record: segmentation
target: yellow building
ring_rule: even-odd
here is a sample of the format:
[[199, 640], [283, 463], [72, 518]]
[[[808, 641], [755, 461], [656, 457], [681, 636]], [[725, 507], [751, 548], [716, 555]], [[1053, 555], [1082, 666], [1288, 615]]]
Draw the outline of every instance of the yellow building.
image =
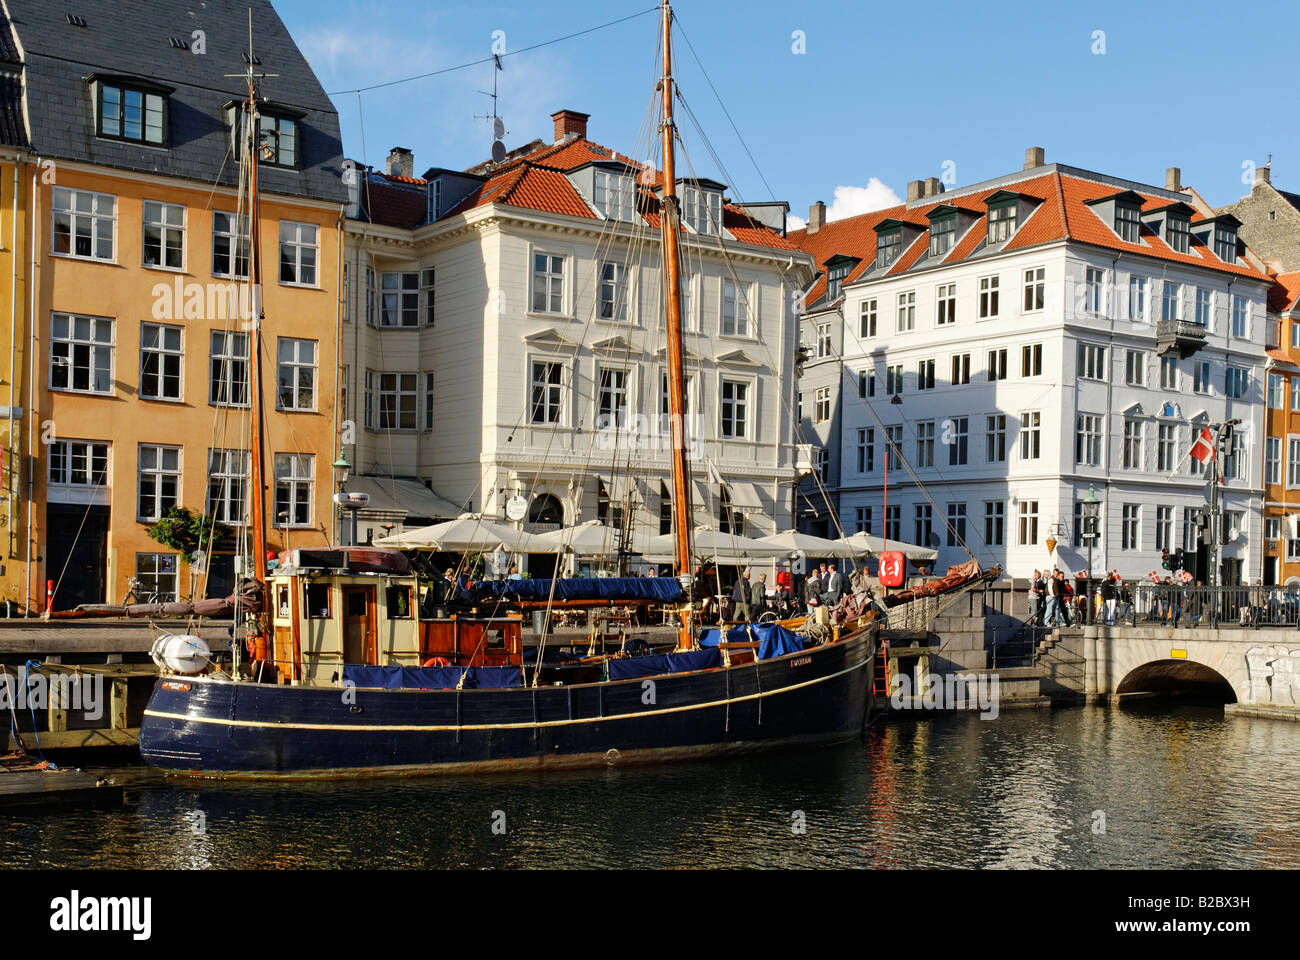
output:
[[1264, 474], [1265, 482], [1264, 511], [1265, 547], [1263, 581], [1266, 585], [1300, 583], [1300, 273], [1285, 273], [1277, 276], [1269, 295], [1269, 329], [1266, 380], [1267, 413]]
[[[24, 373], [27, 361], [26, 318], [29, 225], [27, 204], [33, 168], [22, 148], [22, 135], [12, 136], [10, 131], [3, 131], [4, 144], [0, 148], [0, 319], [0, 343], [7, 341], [6, 357], [0, 357], [0, 436], [3, 440], [3, 460], [0, 471], [3, 500], [0, 505], [0, 599], [21, 603], [21, 584], [31, 552], [25, 532], [28, 497], [24, 488], [24, 417], [27, 400]], [[12, 82], [10, 77], [0, 75], [0, 85]], [[2, 611], [6, 615], [17, 612], [13, 608]]]

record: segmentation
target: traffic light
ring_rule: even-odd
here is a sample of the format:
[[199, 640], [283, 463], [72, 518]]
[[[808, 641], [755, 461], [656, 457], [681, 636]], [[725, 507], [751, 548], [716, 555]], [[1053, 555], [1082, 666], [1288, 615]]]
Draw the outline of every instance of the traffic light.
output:
[[1171, 569], [1175, 571], [1180, 571], [1185, 569], [1185, 554], [1184, 549], [1180, 548], [1176, 550], [1171, 559], [1172, 564]]
[[1162, 551], [1162, 568], [1166, 570], [1172, 570], [1170, 556], [1168, 548], [1164, 548]]

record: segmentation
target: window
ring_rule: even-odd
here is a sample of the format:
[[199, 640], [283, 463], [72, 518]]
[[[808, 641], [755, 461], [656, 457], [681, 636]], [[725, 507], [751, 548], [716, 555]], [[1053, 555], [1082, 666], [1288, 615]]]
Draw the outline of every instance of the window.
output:
[[858, 392], [860, 398], [869, 398], [874, 397], [875, 391], [875, 371], [861, 370], [858, 374]]
[[63, 314], [53, 314], [51, 325], [51, 356], [50, 389], [71, 392], [109, 394], [113, 393], [113, 320]]
[[971, 357], [969, 353], [954, 355], [951, 362], [952, 369], [951, 382], [954, 385], [964, 385], [970, 383], [970, 377]]
[[1084, 309], [1086, 313], [1094, 315], [1101, 315], [1104, 310], [1103, 290], [1104, 282], [1104, 273], [1100, 268], [1088, 267], [1085, 272], [1085, 281], [1084, 292], [1085, 296]]
[[1271, 437], [1266, 439], [1265, 480], [1265, 484], [1279, 484], [1281, 480], [1281, 438]]
[[159, 602], [175, 601], [178, 596], [179, 572], [177, 554], [145, 553], [136, 555], [135, 577], [139, 581], [141, 595], [156, 597]]
[[[377, 402], [377, 407], [370, 421], [381, 430], [401, 430], [408, 431], [417, 429], [418, 373], [375, 373], [367, 371], [372, 402]], [[377, 381], [378, 390], [373, 389]]]
[[339, 409], [341, 417], [346, 418], [350, 415], [349, 397], [350, 366], [344, 365], [340, 367], [339, 376]]
[[1160, 358], [1160, 387], [1165, 390], [1176, 391], [1178, 387], [1178, 374], [1177, 357], [1165, 355]]
[[1208, 394], [1212, 393], [1211, 381], [1211, 366], [1210, 361], [1200, 361], [1193, 364], [1194, 381], [1193, 388], [1195, 393], [1202, 394]]
[[829, 420], [831, 416], [831, 391], [829, 387], [823, 387], [818, 389], [816, 393], [815, 410], [815, 421], [821, 423]]
[[888, 267], [894, 263], [902, 251], [902, 233], [900, 229], [896, 229], [877, 234], [877, 256], [876, 263], [878, 268], [883, 269]]
[[433, 326], [435, 322], [435, 270], [427, 267], [420, 272], [421, 282], [420, 295], [424, 308], [423, 315], [425, 326]]
[[999, 276], [980, 278], [979, 283], [979, 308], [978, 315], [979, 319], [985, 319], [997, 317], [999, 312]]
[[828, 477], [829, 465], [829, 450], [823, 447], [817, 450], [815, 470], [817, 479], [820, 483], [825, 483]]
[[50, 485], [99, 487], [108, 484], [108, 464], [109, 444], [89, 441], [58, 439], [48, 445], [49, 470], [48, 476]]
[[949, 454], [948, 462], [950, 466], [958, 466], [967, 465], [968, 459], [969, 417], [958, 417], [947, 421], [944, 442], [948, 446]]
[[1283, 409], [1284, 405], [1284, 387], [1285, 379], [1282, 375], [1276, 374], [1269, 374], [1267, 380], [1268, 384], [1267, 399], [1268, 407], [1274, 409]]
[[1020, 500], [1019, 505], [1019, 545], [1023, 546], [1036, 544], [1038, 537], [1038, 501]]
[[990, 463], [1006, 462], [1007, 432], [1006, 416], [1000, 414], [986, 416], [986, 461]]
[[948, 253], [955, 244], [956, 217], [950, 216], [937, 219], [931, 222], [930, 229], [930, 238], [929, 257], [934, 258], [942, 257]]
[[424, 378], [424, 414], [422, 426], [423, 431], [431, 431], [434, 427], [434, 414], [435, 410], [434, 403], [434, 373], [425, 373]]
[[873, 534], [873, 507], [857, 507], [855, 510], [855, 532]]
[[1023, 312], [1027, 313], [1043, 310], [1045, 301], [1045, 268], [1040, 267], [1024, 271], [1023, 306]]
[[1194, 552], [1199, 548], [1200, 537], [1196, 522], [1198, 509], [1186, 506], [1183, 510], [1183, 549], [1189, 552]]
[[53, 222], [52, 233], [53, 242], [52, 253], [57, 255], [110, 262], [114, 261], [116, 214], [116, 198], [111, 195], [54, 187], [52, 193]]
[[724, 439], [743, 439], [747, 436], [748, 384], [743, 382], [723, 380], [721, 387], [721, 434]]
[[1040, 458], [1041, 452], [1041, 411], [1029, 411], [1020, 413], [1020, 454], [1022, 460], [1035, 460]]
[[290, 119], [265, 115], [260, 115], [259, 120], [260, 144], [262, 161], [272, 166], [287, 168], [297, 168], [297, 155], [296, 150], [297, 136], [296, 121]]
[[631, 179], [627, 176], [598, 169], [594, 171], [593, 204], [605, 219], [620, 221], [629, 221], [633, 219], [633, 201], [634, 193]]
[[628, 417], [628, 376], [626, 370], [603, 367], [599, 367], [597, 399], [597, 429], [619, 428], [627, 425]]
[[417, 328], [420, 323], [420, 276], [418, 272], [406, 272], [402, 273], [381, 273], [380, 320], [380, 328], [404, 327]]
[[890, 396], [900, 395], [903, 391], [903, 368], [901, 364], [891, 365], [886, 368], [886, 394]]
[[241, 524], [245, 522], [245, 512], [248, 493], [249, 459], [247, 451], [214, 449], [209, 452], [208, 476], [207, 513], [220, 522], [230, 524]]
[[1294, 437], [1288, 437], [1287, 488], [1300, 488], [1300, 438]]
[[984, 501], [985, 530], [984, 539], [988, 546], [1002, 546], [1004, 541], [1005, 513], [1005, 504], [1001, 501]]
[[108, 84], [101, 81], [97, 85], [97, 132], [99, 136], [148, 144], [162, 145], [165, 141], [166, 123], [166, 99], [162, 94]]
[[1042, 344], [1023, 345], [1022, 353], [1021, 376], [1025, 378], [1040, 376], [1042, 372]]
[[886, 470], [897, 470], [901, 465], [903, 435], [901, 425], [886, 426]]
[[1017, 209], [1015, 203], [992, 208], [988, 212], [988, 224], [987, 243], [991, 245], [1000, 243], [1010, 238], [1016, 229]]
[[966, 536], [966, 504], [962, 502], [948, 502], [947, 507], [947, 520], [946, 541], [948, 546], [952, 547], [964, 545]]
[[563, 311], [564, 270], [564, 257], [543, 253], [535, 253], [534, 258], [532, 288], [532, 312], [558, 314]]
[[1126, 384], [1130, 386], [1144, 386], [1147, 356], [1145, 351], [1131, 349], [1126, 351]]
[[530, 422], [534, 424], [556, 424], [560, 422], [561, 412], [563, 367], [559, 362], [535, 361], [531, 365], [531, 381]]
[[247, 406], [249, 402], [248, 384], [249, 380], [249, 343], [248, 334], [212, 331], [210, 337], [210, 404], [218, 406]]
[[315, 287], [317, 283], [317, 226], [310, 224], [280, 221], [280, 283]]
[[249, 279], [250, 242], [247, 216], [215, 211], [213, 215], [213, 249], [212, 272], [215, 276]]
[[141, 444], [138, 448], [138, 520], [148, 522], [157, 521], [172, 507], [177, 506], [181, 479], [181, 448], [177, 446], [166, 446]]
[[1146, 322], [1148, 318], [1147, 313], [1147, 277], [1130, 276], [1129, 285], [1129, 307], [1128, 316], [1131, 321], [1140, 322]]
[[312, 527], [314, 455], [276, 453], [274, 461], [276, 487], [275, 498], [275, 525], [279, 527]]
[[915, 329], [915, 311], [916, 295], [914, 291], [899, 294], [897, 312], [897, 332], [908, 332]]
[[935, 361], [932, 359], [918, 360], [918, 379], [917, 390], [923, 390], [934, 389], [935, 385]]
[[1231, 399], [1242, 399], [1247, 396], [1249, 389], [1249, 371], [1245, 368], [1227, 365], [1225, 369], [1225, 395]]
[[1122, 203], [1115, 203], [1115, 230], [1121, 240], [1131, 243], [1138, 243], [1140, 234], [1140, 208], [1134, 205]]
[[1124, 504], [1122, 510], [1121, 550], [1135, 550], [1140, 549], [1140, 505], [1132, 504]]
[[829, 357], [833, 355], [832, 342], [831, 324], [827, 322], [817, 324], [817, 358], [824, 358]]
[[1300, 411], [1300, 378], [1292, 378], [1291, 383], [1291, 398], [1290, 409], [1293, 411]]
[[1212, 291], [1202, 288], [1196, 288], [1195, 322], [1199, 325], [1209, 328], [1212, 315]]
[[705, 191], [693, 186], [687, 186], [682, 190], [683, 206], [683, 221], [698, 234], [707, 235], [718, 235], [718, 228], [722, 222], [721, 194], [715, 191]]
[[877, 337], [877, 302], [875, 298], [862, 301], [860, 308], [860, 338], [864, 339]]
[[695, 310], [695, 277], [688, 273], [683, 273], [680, 282], [681, 312], [681, 320], [683, 329], [691, 331], [699, 331], [699, 323]]
[[921, 421], [916, 423], [916, 466], [921, 468], [934, 466], [935, 421]]
[[857, 472], [863, 474], [874, 472], [874, 428], [859, 428], [857, 432]]
[[1155, 522], [1155, 550], [1174, 550], [1173, 531], [1173, 506], [1157, 506]]
[[623, 264], [610, 261], [603, 261], [601, 267], [598, 301], [598, 317], [603, 320], [620, 321], [627, 321], [627, 286], [626, 269]]
[[1142, 451], [1144, 431], [1144, 424], [1139, 421], [1128, 419], [1124, 421], [1122, 452], [1122, 464], [1125, 469], [1142, 469], [1144, 465]]
[[842, 263], [828, 269], [827, 274], [827, 299], [832, 302], [838, 300], [841, 294], [843, 281], [849, 274], [851, 267], [851, 263]]
[[316, 358], [316, 341], [299, 339], [279, 338], [277, 346], [278, 380], [277, 410], [310, 411], [315, 409]]
[[1082, 413], [1076, 416], [1076, 466], [1099, 466], [1101, 462], [1102, 436], [1102, 416]]
[[989, 350], [988, 359], [988, 380], [992, 382], [1007, 379], [1007, 348]]
[[145, 200], [142, 205], [143, 235], [143, 265], [178, 270], [183, 268], [185, 227], [185, 206]]
[[1183, 217], [1170, 214], [1166, 218], [1166, 228], [1165, 239], [1170, 248], [1177, 252], [1185, 254], [1189, 252], [1189, 221]]
[[1249, 330], [1249, 299], [1239, 296], [1234, 296], [1233, 301], [1231, 333], [1233, 337], [1248, 339], [1250, 335]]
[[932, 505], [925, 503], [914, 505], [914, 543], [921, 546], [930, 546], [933, 536], [933, 510]]
[[1172, 322], [1181, 319], [1181, 285], [1170, 281], [1164, 281], [1163, 287], [1161, 319], [1165, 322]]
[[1275, 517], [1271, 518], [1265, 518], [1265, 540], [1270, 541], [1276, 541], [1281, 539], [1281, 523], [1280, 518]]
[[937, 291], [937, 316], [936, 321], [938, 325], [947, 325], [955, 322], [956, 316], [956, 283], [938, 285]]
[[1228, 264], [1234, 264], [1236, 260], [1236, 231], [1216, 223], [1214, 234], [1214, 245], [1215, 255], [1222, 261]]
[[1103, 346], [1079, 342], [1077, 350], [1077, 374], [1080, 379], [1084, 379], [1104, 381], [1106, 377], [1105, 357], [1107, 349]]
[[1167, 473], [1175, 469], [1176, 463], [1175, 455], [1177, 431], [1176, 426], [1171, 424], [1160, 424], [1158, 428], [1157, 447], [1157, 470], [1162, 473]]
[[901, 540], [901, 507], [896, 504], [887, 507], [885, 521], [885, 535], [887, 539], [891, 539], [896, 541]]
[[750, 301], [752, 284], [738, 284], [731, 280], [725, 278], [722, 283], [722, 334], [728, 336], [747, 337], [751, 336], [750, 326], [751, 312]]
[[376, 300], [375, 271], [371, 268], [367, 267], [366, 272], [366, 283], [365, 287], [366, 305], [366, 323], [373, 328], [376, 324], [375, 316]]
[[182, 396], [182, 328], [177, 326], [146, 323], [141, 325], [141, 354], [140, 397], [163, 400], [180, 400]]

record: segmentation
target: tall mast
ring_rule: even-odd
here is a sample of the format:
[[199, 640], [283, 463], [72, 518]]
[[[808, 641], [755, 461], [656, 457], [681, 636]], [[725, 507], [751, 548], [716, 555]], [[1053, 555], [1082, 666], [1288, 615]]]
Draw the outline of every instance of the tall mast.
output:
[[681, 314], [679, 227], [679, 210], [676, 192], [675, 161], [674, 83], [672, 74], [671, 33], [672, 9], [667, 0], [662, 5], [663, 75], [660, 82], [663, 110], [661, 125], [664, 171], [662, 233], [665, 276], [668, 367], [667, 375], [672, 437], [672, 467], [676, 572], [680, 578], [691, 574], [691, 509], [685, 432], [687, 411], [685, 399], [684, 354]]
[[244, 129], [244, 145], [250, 156], [249, 187], [250, 279], [255, 317], [249, 335], [249, 384], [252, 445], [250, 468], [252, 553], [253, 576], [260, 585], [265, 586], [267, 565], [265, 555], [267, 547], [264, 482], [264, 432], [262, 412], [261, 328], [264, 317], [261, 294], [260, 203], [258, 177], [260, 142], [260, 125], [252, 63], [248, 72], [248, 109]]

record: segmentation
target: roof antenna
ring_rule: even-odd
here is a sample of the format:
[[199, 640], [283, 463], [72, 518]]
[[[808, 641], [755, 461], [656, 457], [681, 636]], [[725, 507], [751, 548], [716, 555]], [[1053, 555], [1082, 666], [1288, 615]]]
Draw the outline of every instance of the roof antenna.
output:
[[502, 163], [506, 156], [506, 149], [503, 142], [504, 138], [507, 134], [502, 118], [498, 115], [497, 108], [499, 96], [498, 91], [498, 75], [503, 69], [500, 54], [493, 53], [494, 69], [493, 74], [494, 80], [492, 92], [478, 91], [483, 95], [491, 98], [493, 105], [491, 115], [476, 115], [474, 119], [483, 119], [492, 121], [494, 139], [491, 149], [492, 162], [498, 164]]

